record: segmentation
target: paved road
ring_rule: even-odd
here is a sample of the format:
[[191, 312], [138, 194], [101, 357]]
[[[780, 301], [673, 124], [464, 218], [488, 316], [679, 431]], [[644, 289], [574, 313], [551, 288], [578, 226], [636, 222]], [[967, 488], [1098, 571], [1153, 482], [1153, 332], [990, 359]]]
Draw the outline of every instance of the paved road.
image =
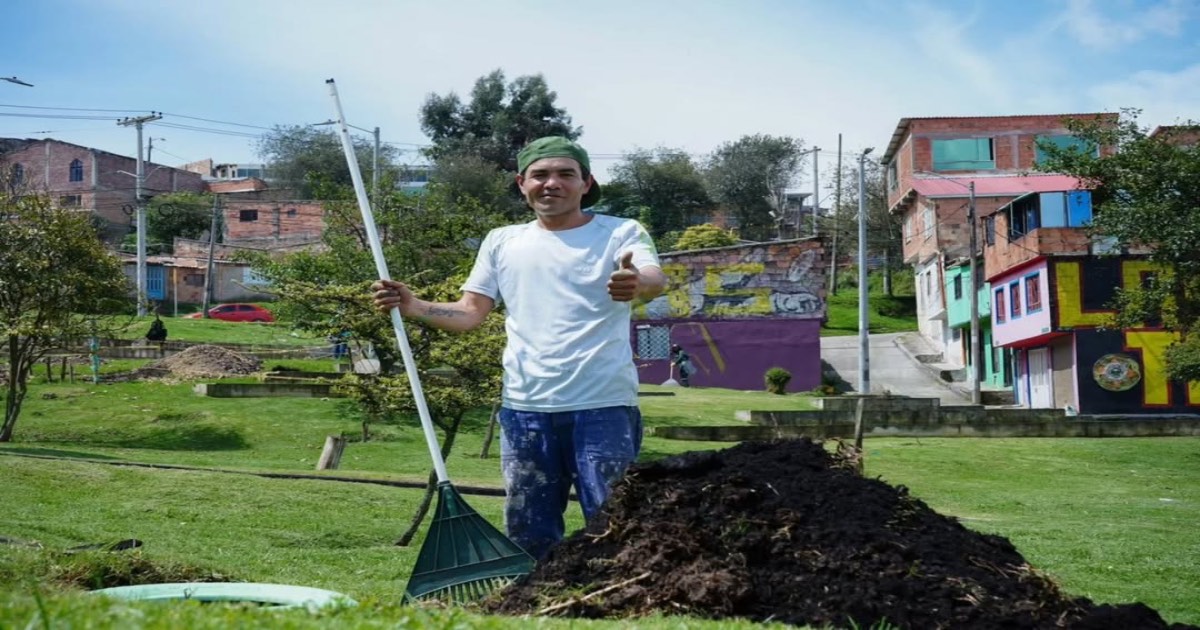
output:
[[[885, 390], [895, 394], [916, 397], [939, 398], [943, 404], [969, 404], [969, 399], [948, 387], [928, 370], [914, 361], [896, 345], [896, 340], [902, 333], [870, 335], [869, 375], [872, 393], [881, 393]], [[827, 362], [857, 391], [858, 383], [859, 340], [857, 336], [821, 337], [821, 349], [822, 359]]]

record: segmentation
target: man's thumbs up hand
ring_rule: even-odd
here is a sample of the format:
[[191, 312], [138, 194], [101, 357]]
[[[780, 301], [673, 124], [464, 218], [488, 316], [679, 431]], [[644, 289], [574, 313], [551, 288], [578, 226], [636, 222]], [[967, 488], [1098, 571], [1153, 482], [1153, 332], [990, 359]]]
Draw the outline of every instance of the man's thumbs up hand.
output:
[[607, 287], [610, 295], [614, 301], [625, 302], [633, 300], [637, 295], [640, 282], [640, 274], [637, 268], [632, 262], [633, 252], [626, 252], [621, 256], [620, 267], [612, 273]]

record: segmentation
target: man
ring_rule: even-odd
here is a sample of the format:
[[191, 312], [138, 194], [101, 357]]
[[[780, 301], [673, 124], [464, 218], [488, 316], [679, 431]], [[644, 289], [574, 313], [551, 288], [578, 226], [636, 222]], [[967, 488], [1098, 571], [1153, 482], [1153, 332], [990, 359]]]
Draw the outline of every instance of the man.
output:
[[687, 352], [679, 345], [676, 344], [671, 346], [670, 350], [671, 360], [673, 365], [679, 367], [680, 379], [679, 383], [684, 387], [690, 387], [690, 376], [694, 373], [695, 369]]
[[450, 304], [421, 301], [401, 282], [379, 281], [373, 287], [376, 307], [385, 312], [397, 306], [403, 315], [444, 330], [465, 332], [479, 325], [499, 301], [505, 304], [507, 344], [503, 355], [504, 381], [499, 419], [502, 430], [502, 468], [507, 494], [505, 520], [509, 536], [538, 560], [564, 537], [564, 515], [571, 486], [575, 487], [585, 517], [591, 519], [608, 496], [611, 484], [619, 478], [640, 450], [642, 426], [637, 404], [637, 376], [629, 337], [630, 301], [658, 296], [666, 284], [652, 240], [637, 221], [582, 212], [601, 197], [585, 150], [569, 139], [555, 136], [536, 139], [519, 152], [517, 183], [536, 220], [493, 230], [485, 237], [459, 300]]

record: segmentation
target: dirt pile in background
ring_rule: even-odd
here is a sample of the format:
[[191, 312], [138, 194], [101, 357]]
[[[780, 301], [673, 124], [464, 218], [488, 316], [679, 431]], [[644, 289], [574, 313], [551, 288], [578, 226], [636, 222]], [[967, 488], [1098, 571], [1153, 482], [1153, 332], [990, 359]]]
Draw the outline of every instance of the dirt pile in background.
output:
[[254, 358], [248, 357], [219, 346], [209, 345], [198, 345], [149, 364], [136, 371], [141, 378], [174, 376], [181, 378], [218, 378], [228, 376], [246, 375], [258, 372], [261, 368], [261, 362]]
[[1030, 567], [1006, 538], [974, 532], [909, 495], [906, 489], [859, 476], [847, 461], [806, 440], [746, 443], [723, 451], [692, 453], [634, 467], [616, 489], [603, 514], [558, 547], [530, 576], [484, 604], [490, 612], [623, 619], [655, 613], [846, 627], [867, 627], [880, 621], [903, 628], [1168, 628], [1158, 613], [1143, 605], [1102, 606], [1063, 594], [1053, 582]]

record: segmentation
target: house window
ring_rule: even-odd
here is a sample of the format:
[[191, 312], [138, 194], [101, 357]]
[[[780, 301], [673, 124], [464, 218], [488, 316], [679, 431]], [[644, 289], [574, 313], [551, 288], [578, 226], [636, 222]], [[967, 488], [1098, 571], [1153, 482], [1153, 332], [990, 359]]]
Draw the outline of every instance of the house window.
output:
[[184, 284], [188, 286], [197, 287], [203, 287], [205, 275], [202, 274], [190, 273], [184, 275]]
[[1015, 240], [1039, 228], [1039, 197], [1035, 195], [1028, 195], [1017, 200], [1010, 204], [1007, 214], [1009, 218], [1009, 240]]
[[1042, 307], [1040, 292], [1040, 273], [1037, 273], [1026, 276], [1024, 281], [1025, 287], [1025, 296], [1026, 312], [1029, 313], [1040, 311]]
[[898, 175], [896, 162], [894, 160], [889, 166], [887, 171], [888, 185], [888, 190], [893, 193], [898, 187]]
[[928, 205], [924, 205], [922, 209], [922, 228], [925, 240], [929, 238], [933, 235], [936, 222], [934, 208]]
[[903, 236], [906, 243], [910, 241], [912, 237], [913, 227], [912, 225], [913, 221], [913, 213], [909, 213], [905, 215], [903, 223]]
[[67, 195], [59, 198], [59, 206], [63, 208], [79, 208], [82, 204], [82, 195]]
[[1042, 147], [1053, 146], [1060, 150], [1098, 157], [1100, 148], [1096, 144], [1072, 135], [1038, 136], [1035, 142], [1035, 162], [1040, 164], [1046, 161], [1049, 155]]
[[295, 208], [288, 208], [286, 211], [286, 216], [290, 218], [293, 217], [297, 216], [297, 209]]
[[985, 235], [985, 244], [992, 247], [995, 243], [995, 215], [990, 215], [984, 219]]
[[933, 166], [934, 171], [965, 170], [990, 170], [995, 168], [992, 138], [964, 138], [966, 139], [938, 140], [932, 140]]
[[1067, 223], [1069, 227], [1085, 227], [1091, 224], [1093, 213], [1091, 195], [1091, 191], [1074, 191], [1066, 194], [1066, 203]]
[[239, 222], [254, 222], [258, 220], [258, 209], [250, 209], [248, 210], [239, 210]]
[[660, 325], [638, 325], [636, 330], [637, 350], [638, 358], [642, 360], [660, 360], [669, 358], [669, 336], [670, 330], [668, 326]]
[[997, 324], [1006, 322], [1005, 293], [1003, 288], [995, 290], [994, 297], [993, 312], [995, 320]]
[[963, 291], [963, 277], [961, 272], [953, 278], [953, 295], [954, 299], [958, 300], [962, 299]]
[[83, 182], [83, 164], [81, 160], [75, 159], [70, 163], [69, 170], [69, 182]]
[[1021, 316], [1021, 301], [1020, 282], [1018, 281], [1010, 284], [1009, 286], [1010, 318], [1015, 319]]

